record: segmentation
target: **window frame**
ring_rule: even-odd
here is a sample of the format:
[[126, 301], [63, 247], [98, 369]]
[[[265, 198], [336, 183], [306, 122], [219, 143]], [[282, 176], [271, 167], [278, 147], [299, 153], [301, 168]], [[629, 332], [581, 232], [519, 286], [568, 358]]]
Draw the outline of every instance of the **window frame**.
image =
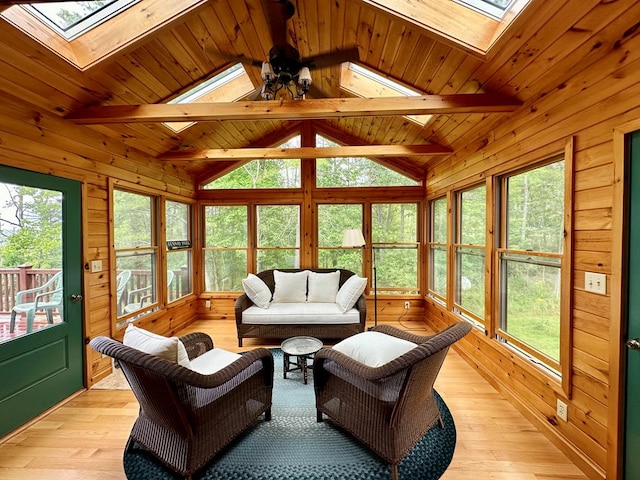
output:
[[[568, 139], [563, 153], [548, 156], [541, 160], [530, 163], [524, 167], [506, 172], [496, 176], [494, 194], [498, 210], [495, 221], [498, 234], [496, 245], [493, 251], [493, 260], [495, 267], [495, 287], [494, 312], [495, 322], [493, 326], [492, 338], [529, 361], [539, 369], [560, 383], [565, 394], [570, 398], [571, 390], [571, 351], [572, 341], [571, 316], [573, 284], [572, 274], [573, 202], [574, 140]], [[506, 332], [501, 327], [506, 294], [502, 289], [506, 265], [500, 258], [511, 253], [521, 256], [555, 258], [559, 259], [560, 294], [559, 319], [559, 357], [557, 361]], [[564, 202], [563, 223], [563, 242], [562, 253], [521, 250], [507, 248], [507, 204], [506, 183], [508, 179], [520, 174], [555, 163], [564, 160], [563, 195]], [[536, 264], [545, 262], [542, 260]]]
[[[487, 238], [488, 240], [487, 224], [489, 218], [487, 214], [487, 199], [491, 197], [486, 182], [482, 184], [476, 184], [454, 192], [454, 212], [453, 217], [455, 221], [454, 236], [452, 248], [453, 275], [451, 281], [453, 286], [452, 293], [452, 299], [453, 311], [466, 320], [470, 321], [476, 327], [484, 329], [486, 324], [487, 306], [491, 304], [487, 302], [486, 290], [489, 283], [487, 276], [488, 267], [490, 263], [491, 255], [487, 255]], [[483, 283], [485, 292], [484, 299], [484, 308], [481, 316], [460, 304], [459, 300], [460, 288], [458, 284], [459, 270], [461, 268], [458, 252], [463, 249], [476, 250], [480, 251], [483, 259], [483, 268], [484, 276]], [[463, 230], [462, 219], [462, 198], [464, 194], [473, 190], [484, 188], [485, 200], [484, 243], [481, 245], [463, 243], [462, 238]]]
[[[170, 294], [167, 288], [166, 299], [167, 305], [171, 305], [194, 293], [194, 284], [193, 280], [194, 264], [194, 202], [173, 199], [171, 198], [163, 198], [163, 229], [164, 234], [162, 240], [164, 247], [164, 272], [169, 270], [168, 262], [171, 252], [187, 252], [188, 258], [188, 269], [189, 291], [184, 293], [170, 301]], [[167, 239], [167, 203], [169, 202], [181, 204], [187, 206], [187, 233], [189, 245], [179, 246], [174, 249], [169, 249], [169, 244], [170, 240]], [[182, 289], [183, 280], [180, 283]], [[181, 279], [184, 280], [184, 275]]]
[[[428, 200], [427, 208], [428, 216], [427, 251], [428, 272], [427, 279], [427, 295], [441, 305], [447, 307], [448, 298], [451, 291], [449, 284], [451, 275], [449, 271], [450, 259], [450, 234], [449, 219], [450, 215], [449, 202], [450, 193]], [[445, 294], [443, 295], [435, 291], [434, 287], [435, 259], [434, 255], [437, 250], [445, 253], [445, 270], [447, 277], [445, 280]], [[435, 233], [434, 222], [435, 217], [434, 212], [435, 203], [440, 201], [444, 201], [446, 216], [445, 239], [444, 243], [433, 240]]]

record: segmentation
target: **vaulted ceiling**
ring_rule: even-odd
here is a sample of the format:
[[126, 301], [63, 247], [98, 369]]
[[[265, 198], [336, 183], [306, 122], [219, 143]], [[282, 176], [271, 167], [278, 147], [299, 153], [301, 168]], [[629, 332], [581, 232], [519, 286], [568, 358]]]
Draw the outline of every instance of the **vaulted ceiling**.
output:
[[[360, 64], [423, 94], [444, 97], [413, 97], [394, 109], [375, 98], [371, 102], [349, 103], [353, 95], [341, 87], [341, 65], [313, 70], [314, 85], [326, 98], [297, 101], [302, 106], [270, 105], [261, 101], [239, 103], [232, 115], [223, 116], [230, 105], [208, 106], [206, 110], [170, 105], [147, 106], [165, 102], [230, 66], [229, 55], [265, 59], [273, 42], [264, 2], [277, 0], [141, 0], [136, 15], [125, 12], [96, 29], [105, 29], [87, 40], [62, 43], [53, 35], [24, 33], [23, 28], [31, 22], [13, 4], [21, 1], [0, 2], [3, 18], [0, 22], [1, 89], [44, 109], [90, 127], [165, 162], [174, 162], [197, 180], [208, 178], [246, 160], [247, 152], [215, 159], [220, 149], [273, 146], [311, 122], [314, 129], [343, 144], [405, 146], [407, 150], [388, 150], [383, 161], [416, 177], [424, 177], [431, 163], [480, 141], [514, 109], [539, 95], [562, 79], [540, 80], [542, 72], [529, 60], [538, 53], [527, 49], [539, 28], [555, 16], [562, 2], [518, 1], [502, 23], [447, 0], [420, 1], [338, 0], [295, 0], [295, 15], [287, 22], [286, 38], [304, 58], [357, 45]], [[199, 120], [193, 125], [177, 133], [159, 121], [166, 113], [174, 120]], [[117, 111], [101, 109], [102, 121], [89, 121], [91, 108], [144, 105]], [[410, 121], [402, 113], [432, 113], [425, 126]], [[260, 67], [244, 65], [254, 86], [261, 85]], [[498, 94], [467, 100], [467, 95], [485, 93]], [[189, 152], [209, 151], [209, 155], [188, 156]], [[170, 12], [162, 19], [159, 12]], [[282, 108], [282, 115], [272, 114]]]

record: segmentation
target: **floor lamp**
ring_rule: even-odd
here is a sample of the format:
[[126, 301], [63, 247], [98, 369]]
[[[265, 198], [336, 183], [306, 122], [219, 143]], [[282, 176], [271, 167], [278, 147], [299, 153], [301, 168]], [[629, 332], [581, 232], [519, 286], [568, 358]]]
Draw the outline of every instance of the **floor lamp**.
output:
[[[343, 235], [342, 248], [359, 248], [364, 247], [366, 243], [363, 235], [361, 229], [356, 228], [344, 229]], [[377, 326], [377, 276], [376, 269], [375, 250], [372, 245], [373, 265], [374, 289], [374, 326]]]

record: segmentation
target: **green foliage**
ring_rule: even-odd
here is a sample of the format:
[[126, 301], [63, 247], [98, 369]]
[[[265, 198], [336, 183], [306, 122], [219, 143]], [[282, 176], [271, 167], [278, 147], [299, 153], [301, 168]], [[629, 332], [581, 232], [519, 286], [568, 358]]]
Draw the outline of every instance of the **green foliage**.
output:
[[24, 186], [1, 184], [0, 188], [6, 190], [9, 198], [4, 203], [0, 220], [0, 234], [3, 239], [0, 249], [0, 267], [14, 267], [24, 264], [30, 264], [35, 268], [62, 268], [62, 196], [60, 192]]
[[[106, 0], [102, 1], [97, 0], [95, 1], [83, 1], [69, 2], [65, 7], [61, 7], [55, 15], [60, 19], [55, 22], [63, 28], [65, 28], [78, 22], [89, 16], [107, 4], [111, 3], [111, 0], [107, 1]], [[64, 8], [70, 6], [75, 8]]]

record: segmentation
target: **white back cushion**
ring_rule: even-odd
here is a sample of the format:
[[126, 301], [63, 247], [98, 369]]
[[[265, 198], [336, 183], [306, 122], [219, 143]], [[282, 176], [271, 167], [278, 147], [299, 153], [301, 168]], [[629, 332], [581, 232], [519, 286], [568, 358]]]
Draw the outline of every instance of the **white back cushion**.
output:
[[247, 295], [255, 305], [261, 308], [269, 308], [271, 300], [271, 292], [268, 286], [264, 282], [264, 281], [254, 274], [249, 274], [242, 282], [244, 290]]
[[336, 296], [336, 302], [343, 313], [352, 308], [364, 291], [368, 279], [353, 275], [347, 279], [338, 292]]
[[190, 368], [190, 362], [185, 348], [181, 341], [176, 337], [165, 337], [146, 330], [142, 329], [130, 324], [125, 331], [123, 342], [124, 345], [134, 348], [151, 355], [155, 355], [169, 361], [180, 364], [182, 367]]
[[334, 349], [343, 353], [353, 359], [371, 367], [379, 367], [415, 348], [417, 344], [379, 332], [373, 332], [367, 331], [349, 337], [335, 345]]
[[306, 302], [307, 280], [309, 271], [305, 270], [300, 272], [285, 272], [274, 270], [275, 288], [273, 298], [273, 303], [299, 303]]
[[308, 297], [306, 301], [316, 303], [335, 303], [339, 287], [340, 272], [338, 271], [327, 273], [320, 273], [309, 271], [308, 278]]

